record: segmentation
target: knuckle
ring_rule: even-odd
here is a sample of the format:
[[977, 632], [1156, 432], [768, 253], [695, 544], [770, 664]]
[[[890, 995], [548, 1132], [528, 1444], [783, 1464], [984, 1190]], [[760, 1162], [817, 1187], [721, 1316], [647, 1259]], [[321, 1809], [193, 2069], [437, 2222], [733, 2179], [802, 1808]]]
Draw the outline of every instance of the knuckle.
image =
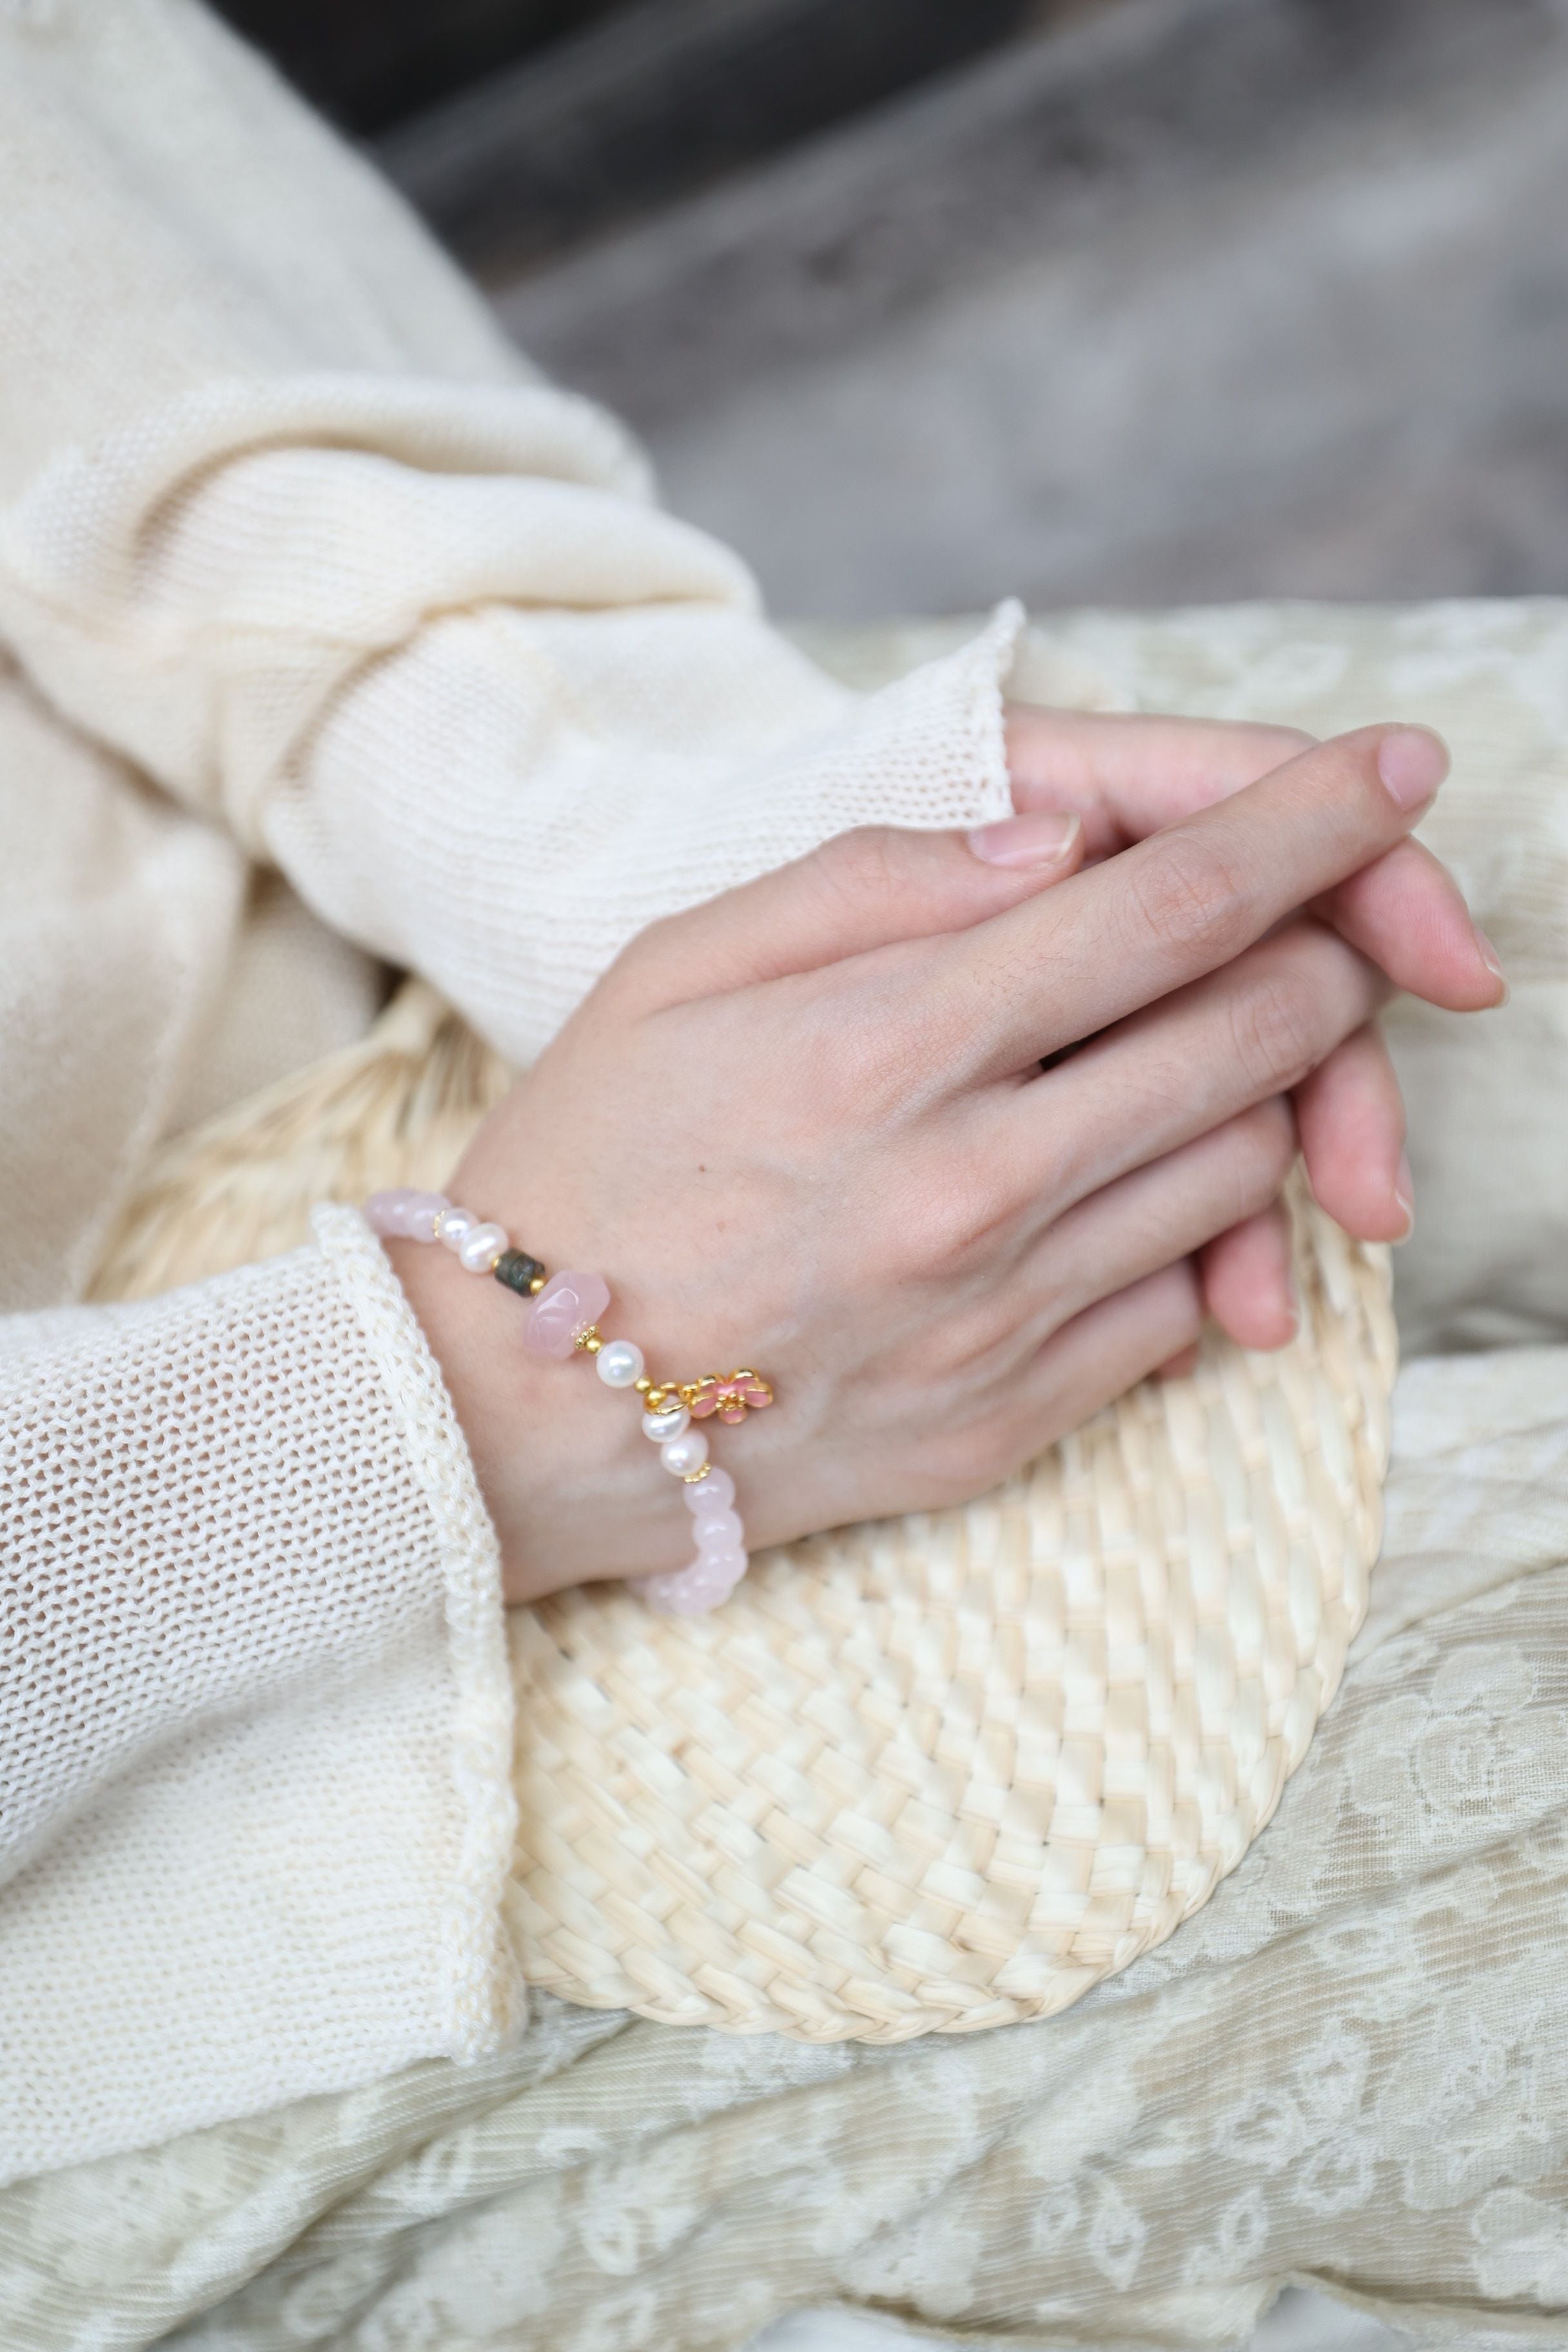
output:
[[1151, 845], [1154, 853], [1131, 865], [1127, 873], [1129, 917], [1139, 944], [1164, 950], [1207, 948], [1226, 958], [1247, 941], [1251, 881], [1235, 851], [1194, 830], [1173, 829]]
[[910, 977], [914, 961], [892, 950], [869, 969], [858, 971], [834, 965], [818, 973], [799, 975], [795, 983], [800, 1012], [795, 1059], [802, 1092], [829, 1107], [837, 1123], [860, 1132], [881, 1130], [890, 1153], [897, 1137], [907, 1139], [952, 1088], [947, 1064], [935, 1046], [932, 1023], [910, 1013]]
[[901, 1202], [895, 1222], [894, 1249], [902, 1268], [912, 1277], [950, 1277], [965, 1270], [1006, 1215], [1008, 1207], [983, 1172], [966, 1170], [924, 1182]]
[[863, 1132], [895, 1121], [910, 1099], [916, 1076], [909, 1045], [893, 1028], [876, 1020], [874, 1007], [824, 999], [815, 1009], [816, 1018], [803, 1022], [798, 1032], [802, 1049], [795, 1063], [795, 1085], [805, 1106], [816, 1105], [820, 1117], [833, 1131]]
[[1231, 1223], [1250, 1217], [1279, 1196], [1295, 1158], [1295, 1128], [1288, 1105], [1278, 1096], [1240, 1115], [1233, 1123], [1224, 1167], [1228, 1180], [1227, 1207]]
[[1271, 1095], [1286, 1091], [1308, 1074], [1321, 1055], [1321, 1043], [1314, 995], [1301, 976], [1289, 971], [1267, 970], [1255, 973], [1231, 1002], [1231, 1040], [1240, 1067], [1251, 1089]]
[[597, 981], [594, 992], [602, 1003], [612, 1000], [620, 1004], [635, 1003], [657, 982], [657, 976], [678, 946], [679, 915], [654, 919], [623, 944]]
[[1305, 730], [1290, 725], [1271, 723], [1258, 727], [1256, 739], [1264, 754], [1278, 766], [1316, 747], [1318, 739]]
[[1262, 1103], [1248, 1114], [1258, 1164], [1264, 1179], [1274, 1190], [1284, 1181], [1296, 1158], [1297, 1141], [1294, 1117], [1287, 1098], [1278, 1095]]
[[1000, 1418], [992, 1415], [942, 1433], [922, 1450], [922, 1479], [935, 1505], [951, 1505], [965, 1501], [994, 1487], [1016, 1468], [1025, 1451]]
[[831, 838], [813, 854], [819, 881], [829, 896], [860, 904], [890, 897], [907, 887], [910, 863], [909, 838], [893, 827], [870, 825], [852, 829]]

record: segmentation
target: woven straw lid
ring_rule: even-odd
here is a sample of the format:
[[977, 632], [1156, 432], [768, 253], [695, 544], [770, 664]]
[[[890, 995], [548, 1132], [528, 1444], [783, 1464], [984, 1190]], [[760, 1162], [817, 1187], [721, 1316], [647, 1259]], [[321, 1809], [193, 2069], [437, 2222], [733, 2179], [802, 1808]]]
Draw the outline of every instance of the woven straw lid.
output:
[[[1211, 1334], [1193, 1377], [1140, 1386], [996, 1492], [962, 1509], [842, 1530], [759, 1557], [731, 1601], [704, 1619], [658, 1618], [621, 1587], [588, 1587], [510, 1616], [519, 1717], [520, 1843], [506, 1903], [525, 1977], [571, 2001], [733, 2030], [886, 2042], [1046, 2016], [1163, 1938], [1201, 1904], [1268, 1822], [1341, 1677], [1377, 1549], [1395, 1348], [1386, 1252], [1352, 1243], [1297, 1187], [1291, 1197], [1301, 1335], [1280, 1353], [1254, 1356]], [[98, 1297], [139, 1296], [297, 1243], [311, 1203], [395, 1182], [439, 1181], [507, 1075], [437, 998], [410, 982], [368, 1040], [166, 1148], [126, 1213], [95, 1286]]]

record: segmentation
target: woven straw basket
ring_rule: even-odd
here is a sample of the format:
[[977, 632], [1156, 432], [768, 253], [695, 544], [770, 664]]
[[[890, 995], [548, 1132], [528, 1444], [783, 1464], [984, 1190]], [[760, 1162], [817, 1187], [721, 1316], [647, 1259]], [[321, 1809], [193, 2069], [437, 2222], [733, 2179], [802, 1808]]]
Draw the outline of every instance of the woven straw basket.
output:
[[[1395, 1348], [1386, 1251], [1355, 1245], [1299, 1192], [1292, 1197], [1303, 1332], [1279, 1355], [1251, 1356], [1212, 1336], [1194, 1377], [1138, 1388], [998, 1491], [964, 1509], [845, 1530], [760, 1558], [729, 1604], [706, 1619], [659, 1619], [620, 1587], [586, 1589], [511, 1614], [521, 1828], [508, 1908], [525, 1977], [572, 2001], [737, 2031], [889, 2042], [1049, 2015], [1161, 1940], [1204, 1902], [1268, 1820], [1340, 1679], [1377, 1548]], [[100, 1297], [140, 1296], [298, 1244], [315, 1202], [443, 1178], [509, 1074], [426, 987], [408, 982], [367, 1040], [167, 1147], [124, 1217], [95, 1287]]]

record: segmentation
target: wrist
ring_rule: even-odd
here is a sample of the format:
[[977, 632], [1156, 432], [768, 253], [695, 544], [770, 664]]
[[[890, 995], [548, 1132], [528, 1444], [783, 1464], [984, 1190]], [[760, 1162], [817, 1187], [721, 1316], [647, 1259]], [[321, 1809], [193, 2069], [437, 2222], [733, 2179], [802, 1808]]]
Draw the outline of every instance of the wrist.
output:
[[581, 1374], [587, 1368], [531, 1356], [521, 1343], [521, 1317], [527, 1305], [498, 1282], [465, 1272], [447, 1249], [397, 1237], [384, 1237], [384, 1245], [439, 1369], [469, 1450], [475, 1475], [500, 1544], [503, 1593], [508, 1603], [530, 1602], [576, 1582], [650, 1574], [679, 1567], [689, 1552], [689, 1522], [679, 1496], [621, 1400]]

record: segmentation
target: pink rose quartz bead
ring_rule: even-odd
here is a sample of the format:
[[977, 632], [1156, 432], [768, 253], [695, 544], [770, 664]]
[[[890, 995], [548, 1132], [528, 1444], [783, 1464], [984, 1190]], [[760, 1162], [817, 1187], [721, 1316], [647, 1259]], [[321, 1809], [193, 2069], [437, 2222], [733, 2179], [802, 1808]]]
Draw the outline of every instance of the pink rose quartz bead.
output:
[[721, 1604], [731, 1593], [744, 1570], [729, 1571], [708, 1560], [699, 1559], [681, 1570], [635, 1580], [635, 1588], [648, 1605], [660, 1613], [681, 1615], [703, 1613]]
[[376, 1192], [364, 1202], [363, 1213], [374, 1231], [380, 1236], [432, 1240], [437, 1215], [450, 1205], [444, 1195], [407, 1187], [398, 1187]]
[[405, 1195], [403, 1190], [387, 1190], [372, 1194], [363, 1203], [362, 1213], [373, 1232], [383, 1237], [394, 1237], [399, 1233], [402, 1205]]
[[684, 1486], [683, 1493], [689, 1508], [697, 1519], [731, 1509], [734, 1502], [736, 1490], [733, 1477], [722, 1468], [710, 1465], [707, 1477]]
[[696, 1516], [694, 1530], [699, 1555], [743, 1547], [744, 1534], [742, 1519], [732, 1509]]
[[740, 1545], [731, 1545], [711, 1550], [700, 1549], [686, 1572], [710, 1580], [717, 1579], [731, 1589], [743, 1576], [749, 1564], [748, 1554]]
[[611, 1295], [607, 1285], [595, 1274], [568, 1271], [554, 1276], [534, 1299], [524, 1323], [524, 1344], [533, 1352], [564, 1360], [573, 1354], [577, 1335], [599, 1320], [609, 1307]]

